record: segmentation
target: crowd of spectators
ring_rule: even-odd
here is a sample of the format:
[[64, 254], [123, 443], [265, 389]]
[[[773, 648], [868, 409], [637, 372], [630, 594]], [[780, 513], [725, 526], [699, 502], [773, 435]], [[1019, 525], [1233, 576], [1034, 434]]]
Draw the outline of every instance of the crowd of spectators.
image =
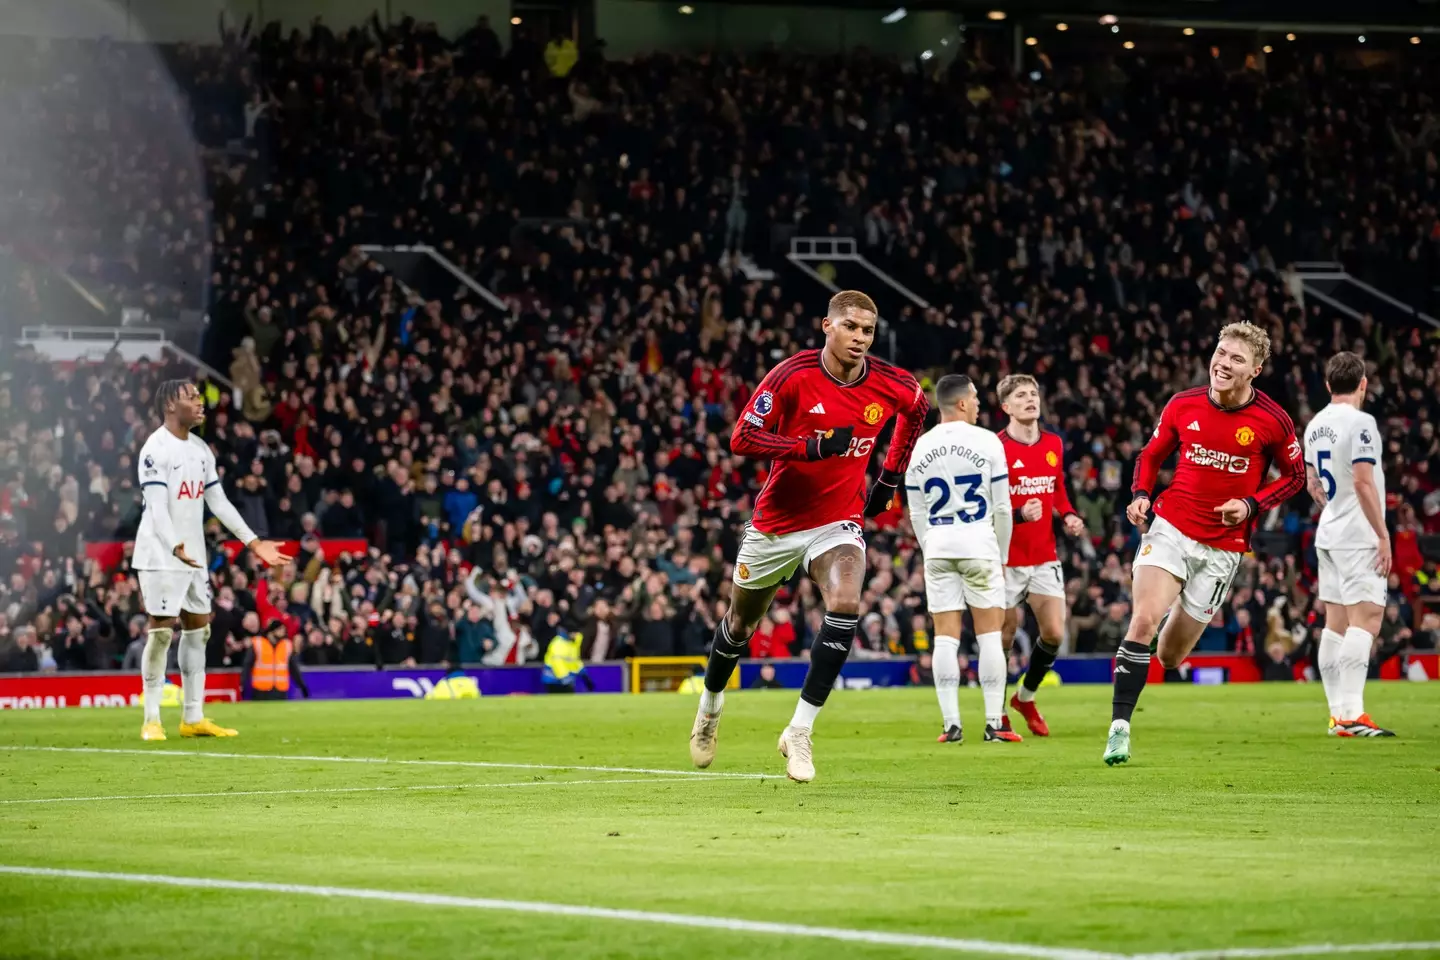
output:
[[[1440, 262], [1435, 72], [1400, 63], [1381, 82], [1315, 61], [1265, 73], [1184, 59], [1017, 80], [965, 59], [937, 74], [866, 56], [655, 57], [609, 64], [588, 51], [562, 79], [523, 36], [506, 52], [483, 22], [452, 43], [420, 23], [345, 30], [227, 29], [221, 43], [165, 51], [168, 75], [122, 45], [17, 51], [29, 83], [0, 88], [35, 138], [64, 136], [65, 167], [15, 170], [36, 202], [5, 213], [96, 290], [155, 311], [202, 305], [211, 317], [208, 350], [236, 387], [207, 382], [208, 425], [229, 496], [257, 533], [300, 543], [294, 567], [267, 573], [211, 544], [217, 612], [209, 665], [239, 665], [248, 638], [277, 618], [289, 626], [307, 664], [507, 663], [537, 658], [558, 629], [580, 630], [586, 658], [703, 653], [725, 605], [737, 537], [766, 466], [728, 455], [728, 429], [767, 366], [817, 341], [823, 291], [772, 255], [771, 242], [792, 235], [845, 235], [927, 304], [884, 298], [898, 360], [923, 375], [964, 370], [980, 383], [990, 427], [1003, 423], [990, 391], [1003, 374], [1024, 371], [1041, 379], [1050, 427], [1064, 436], [1074, 498], [1089, 535], [1062, 545], [1071, 596], [1071, 650], [1106, 653], [1124, 636], [1136, 531], [1122, 517], [1135, 455], [1170, 392], [1202, 381], [1215, 330], [1243, 317], [1270, 329], [1275, 355], [1260, 384], [1302, 423], [1324, 404], [1323, 360], [1336, 349], [1357, 349], [1372, 364], [1370, 408], [1385, 427], [1395, 565], [1382, 651], [1438, 645], [1440, 573], [1421, 545], [1440, 530], [1440, 345], [1424, 326], [1398, 328], [1305, 303], [1292, 262], [1336, 258], [1410, 297]], [[87, 558], [84, 545], [128, 538], [139, 520], [134, 453], [157, 423], [149, 401], [158, 382], [193, 368], [113, 362], [64, 370], [23, 355], [0, 378], [0, 671], [132, 667], [142, 626], [134, 575]], [[1275, 513], [1201, 648], [1252, 653], [1282, 673], [1316, 634], [1312, 505], [1301, 497]], [[898, 515], [869, 532], [869, 573], [856, 657], [890, 657], [929, 649], [915, 544]], [[358, 250], [359, 243], [429, 243], [508, 303], [497, 312], [460, 283], [424, 299]], [[803, 578], [786, 589], [751, 644], [756, 657], [804, 655], [821, 617], [817, 593]], [[11, 286], [12, 310], [43, 316], [37, 283]], [[40, 80], [60, 55], [89, 57], [78, 78]], [[195, 142], [170, 135], [179, 117]]]

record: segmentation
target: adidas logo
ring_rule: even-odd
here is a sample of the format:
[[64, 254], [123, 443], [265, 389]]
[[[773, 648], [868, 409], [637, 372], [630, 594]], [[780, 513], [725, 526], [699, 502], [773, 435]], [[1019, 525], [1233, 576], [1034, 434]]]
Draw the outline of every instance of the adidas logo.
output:
[[1200, 427], [1197, 421], [1193, 421], [1187, 426], [1187, 430], [1194, 431], [1200, 431]]
[[1023, 469], [1024, 466], [1022, 461], [1018, 459], [1012, 464], [1012, 468], [1017, 469]]
[[1127, 674], [1131, 672], [1123, 665], [1117, 664], [1114, 671], [1117, 674], [1123, 673]]
[[823, 403], [817, 403], [808, 411], [812, 414], [825, 414], [826, 412], [823, 406]]

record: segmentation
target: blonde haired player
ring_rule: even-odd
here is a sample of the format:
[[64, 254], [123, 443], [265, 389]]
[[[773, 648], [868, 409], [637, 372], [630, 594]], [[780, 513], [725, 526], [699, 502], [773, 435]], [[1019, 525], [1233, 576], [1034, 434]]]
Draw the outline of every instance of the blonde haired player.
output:
[[935, 624], [934, 679], [942, 715], [942, 731], [937, 742], [962, 742], [963, 736], [958, 700], [959, 671], [958, 660], [962, 616], [969, 607], [978, 645], [979, 673], [986, 715], [985, 742], [1014, 742], [1021, 739], [1004, 723], [1004, 691], [1007, 675], [1001, 632], [1006, 610], [1004, 560], [1008, 553], [1013, 526], [1004, 449], [998, 435], [977, 426], [979, 399], [974, 383], [965, 375], [946, 375], [936, 385], [936, 405], [942, 421], [920, 438], [911, 456], [904, 481], [910, 521], [922, 548], [927, 601]]
[[1378, 634], [1387, 599], [1387, 580], [1391, 563], [1391, 543], [1385, 521], [1385, 479], [1379, 460], [1380, 431], [1374, 417], [1362, 410], [1368, 387], [1364, 361], [1354, 353], [1342, 352], [1330, 359], [1325, 371], [1331, 402], [1312, 419], [1306, 430], [1305, 451], [1309, 491], [1323, 508], [1315, 539], [1319, 564], [1319, 597], [1326, 607], [1326, 620], [1319, 647], [1319, 668], [1330, 711], [1329, 734], [1344, 737], [1387, 737], [1395, 734], [1376, 725], [1365, 712], [1363, 695], [1374, 636]]
[[[1127, 633], [1115, 656], [1112, 716], [1102, 760], [1109, 766], [1129, 761], [1131, 718], [1151, 666], [1151, 640], [1158, 633], [1157, 654], [1165, 668], [1179, 668], [1226, 597], [1259, 516], [1300, 492], [1306, 486], [1303, 459], [1291, 419], [1277, 403], [1252, 385], [1270, 354], [1270, 336], [1258, 326], [1241, 322], [1223, 327], [1209, 365], [1210, 385], [1181, 391], [1168, 401], [1153, 435], [1138, 457], [1127, 519], [1138, 528], [1145, 523], [1162, 466], [1172, 453], [1179, 452], [1171, 485], [1154, 501], [1155, 515], [1133, 561], [1134, 609]], [[1281, 472], [1276, 480], [1265, 482], [1272, 464]]]
[[164, 424], [148, 438], [140, 453], [138, 470], [145, 508], [136, 538], [133, 559], [149, 624], [142, 660], [144, 717], [141, 740], [160, 741], [167, 739], [159, 717], [167, 654], [177, 618], [181, 624], [178, 658], [183, 684], [182, 737], [234, 737], [237, 731], [221, 727], [204, 717], [205, 661], [211, 614], [211, 598], [203, 529], [205, 506], [266, 565], [277, 566], [291, 561], [276, 542], [260, 540], [224, 494], [210, 447], [190, 430], [204, 422], [204, 400], [194, 383], [173, 379], [160, 385], [155, 402]]

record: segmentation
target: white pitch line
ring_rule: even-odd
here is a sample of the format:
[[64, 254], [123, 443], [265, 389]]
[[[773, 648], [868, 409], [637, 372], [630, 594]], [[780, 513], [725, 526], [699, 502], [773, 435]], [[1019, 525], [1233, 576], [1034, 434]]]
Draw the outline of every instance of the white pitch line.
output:
[[[0, 805], [71, 803], [172, 799], [319, 794], [336, 794], [441, 790], [475, 790], [545, 786], [563, 786], [609, 784], [657, 783], [654, 777], [639, 778], [597, 779], [562, 781], [535, 780], [516, 782], [456, 784], [283, 789], [269, 790], [193, 792], [153, 794], [11, 799], [0, 800]], [[718, 779], [712, 776], [686, 778], [676, 781], [683, 784]]]
[[653, 776], [753, 779], [778, 778], [780, 774], [717, 772], [710, 771], [580, 765], [448, 760], [413, 760], [382, 758], [297, 755], [255, 754], [194, 750], [75, 747], [60, 747], [29, 745], [0, 745], [0, 750], [19, 751], [179, 757], [284, 761], [482, 768], [645, 774]]
[[1330, 955], [1440, 951], [1440, 941], [1360, 944], [1317, 944], [1270, 948], [1235, 948], [1164, 953], [1150, 953], [1133, 955], [1129, 960], [1251, 960], [1255, 958], [1275, 958]]
[[369, 889], [159, 875], [0, 865], [0, 873], [50, 878], [79, 879], [198, 888], [380, 901], [431, 906], [650, 923], [695, 929], [718, 929], [738, 932], [917, 948], [929, 948], [961, 953], [1035, 958], [1039, 960], [1126, 960], [1125, 955], [1080, 949], [1048, 947], [991, 941], [759, 921], [732, 918], [550, 903], [389, 891]]

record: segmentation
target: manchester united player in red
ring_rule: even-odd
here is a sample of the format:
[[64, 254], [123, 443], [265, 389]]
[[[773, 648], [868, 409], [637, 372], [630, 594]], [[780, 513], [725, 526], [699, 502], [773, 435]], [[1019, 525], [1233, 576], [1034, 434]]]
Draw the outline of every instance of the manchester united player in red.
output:
[[1067, 534], [1080, 537], [1085, 531], [1084, 523], [1073, 507], [1066, 489], [1063, 442], [1059, 435], [1039, 427], [1040, 395], [1038, 382], [1031, 375], [1017, 374], [1003, 378], [997, 388], [998, 398], [1010, 421], [999, 435], [1006, 452], [1014, 525], [1005, 572], [1007, 612], [1001, 637], [1008, 657], [1020, 619], [1020, 604], [1027, 601], [1039, 627], [1039, 637], [1032, 650], [1029, 665], [1020, 689], [1009, 702], [1024, 718], [1032, 734], [1048, 737], [1049, 728], [1034, 702], [1035, 693], [1057, 657], [1064, 635], [1066, 607], [1063, 570], [1058, 558], [1053, 518], [1058, 511]]
[[[822, 594], [826, 610], [823, 625], [812, 647], [810, 667], [793, 717], [778, 741], [790, 778], [804, 783], [815, 778], [811, 744], [812, 725], [836, 680], [853, 644], [865, 571], [864, 519], [884, 512], [893, 500], [928, 409], [928, 402], [913, 375], [868, 356], [878, 318], [873, 300], [858, 291], [843, 291], [832, 297], [822, 328], [825, 334], [824, 349], [799, 352], [770, 370], [741, 414], [730, 439], [732, 453], [773, 462], [738, 551], [730, 609], [715, 634], [704, 681], [705, 687], [690, 738], [691, 759], [700, 768], [708, 767], [714, 759], [724, 688], [778, 589], [802, 563]], [[897, 424], [879, 481], [865, 494], [866, 470], [878, 434], [893, 415]]]
[[[1145, 521], [1162, 464], [1174, 452], [1179, 451], [1173, 482], [1154, 503], [1155, 516], [1134, 560], [1134, 610], [1126, 637], [1116, 654], [1112, 721], [1103, 758], [1108, 765], [1127, 762], [1130, 756], [1130, 720], [1150, 666], [1150, 641], [1159, 629], [1158, 656], [1167, 670], [1180, 666], [1219, 606], [1223, 604], [1258, 517], [1305, 488], [1304, 462], [1291, 419], [1276, 402], [1252, 386], [1269, 355], [1270, 341], [1264, 329], [1248, 323], [1232, 323], [1223, 328], [1210, 363], [1210, 385], [1179, 392], [1167, 403], [1151, 440], [1139, 455], [1127, 518], [1138, 527]], [[1266, 484], [1271, 465], [1278, 467], [1280, 477]]]

